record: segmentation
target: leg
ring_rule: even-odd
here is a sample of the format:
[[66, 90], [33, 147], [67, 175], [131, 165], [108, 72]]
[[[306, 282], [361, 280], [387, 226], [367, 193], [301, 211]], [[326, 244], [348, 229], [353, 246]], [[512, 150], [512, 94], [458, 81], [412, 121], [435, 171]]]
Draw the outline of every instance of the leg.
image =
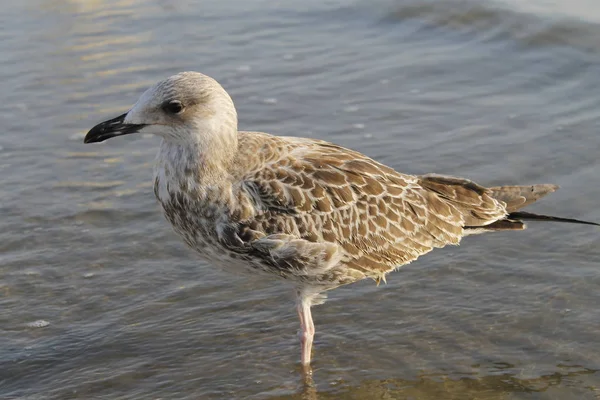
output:
[[303, 293], [299, 291], [297, 301], [297, 309], [300, 321], [301, 357], [301, 364], [307, 373], [310, 369], [311, 353], [314, 334], [315, 332], [314, 324], [312, 319], [311, 310], [312, 297], [304, 295]]

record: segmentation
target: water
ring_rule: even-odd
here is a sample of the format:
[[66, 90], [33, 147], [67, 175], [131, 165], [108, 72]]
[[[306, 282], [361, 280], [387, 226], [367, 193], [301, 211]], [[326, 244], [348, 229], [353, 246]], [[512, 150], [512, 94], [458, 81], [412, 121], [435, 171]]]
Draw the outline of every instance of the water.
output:
[[559, 183], [563, 188], [530, 209], [534, 211], [600, 221], [600, 134], [600, 7], [594, 0], [516, 1], [343, 0], [291, 2], [225, 0], [220, 2], [29, 0], [2, 6], [0, 40], [0, 290], [0, 399], [441, 399], [600, 399], [600, 308], [600, 230], [585, 226], [531, 223], [529, 231], [466, 238], [461, 247], [438, 250], [389, 276], [387, 286], [364, 282], [332, 291], [329, 302], [314, 309], [316, 328], [314, 387], [304, 387], [299, 376], [298, 324], [291, 289], [275, 282], [231, 276], [203, 263], [176, 238], [158, 210], [151, 188], [151, 167], [159, 140], [135, 135], [93, 146], [81, 144], [84, 134], [92, 125], [126, 110], [151, 83], [181, 70], [199, 70], [220, 80], [238, 105], [241, 128], [326, 139], [361, 151], [405, 173], [435, 172], [468, 177], [486, 185], [513, 183]]

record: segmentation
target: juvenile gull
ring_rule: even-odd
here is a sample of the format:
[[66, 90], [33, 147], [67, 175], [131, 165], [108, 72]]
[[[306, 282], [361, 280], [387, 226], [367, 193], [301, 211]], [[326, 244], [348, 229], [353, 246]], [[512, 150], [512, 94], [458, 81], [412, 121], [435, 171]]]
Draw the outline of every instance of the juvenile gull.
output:
[[368, 278], [384, 282], [387, 273], [414, 260], [435, 248], [458, 244], [463, 236], [490, 231], [525, 229], [524, 220], [545, 220], [599, 225], [591, 222], [532, 214], [518, 210], [557, 189], [557, 185], [507, 186], [486, 188], [466, 179], [440, 175], [413, 176], [400, 173], [357, 152], [324, 141], [304, 138], [273, 136], [265, 133], [238, 131], [236, 110], [228, 93], [213, 78], [194, 72], [184, 72], [163, 80], [146, 91], [129, 112], [93, 127], [85, 137], [85, 143], [100, 142], [112, 137], [138, 132], [151, 133], [162, 137], [155, 170], [154, 192], [176, 233], [212, 265], [235, 271], [261, 272], [287, 280], [295, 285], [301, 329], [301, 363], [309, 369], [314, 330], [310, 306], [323, 302], [326, 290]]

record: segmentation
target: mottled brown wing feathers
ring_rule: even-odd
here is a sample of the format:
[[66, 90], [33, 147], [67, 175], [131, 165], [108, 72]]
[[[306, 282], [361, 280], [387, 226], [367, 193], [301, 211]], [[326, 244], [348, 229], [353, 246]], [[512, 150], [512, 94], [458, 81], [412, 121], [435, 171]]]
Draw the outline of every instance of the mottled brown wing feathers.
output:
[[[456, 204], [463, 204], [464, 210], [471, 203], [479, 213], [489, 212], [486, 203], [489, 199], [470, 195], [473, 191], [457, 185], [454, 194], [443, 190], [434, 179], [427, 180], [431, 188], [421, 185], [420, 178], [401, 174], [356, 152], [324, 142], [288, 139], [287, 143], [280, 143], [287, 138], [268, 137], [271, 145], [279, 147], [280, 158], [266, 163], [261, 162], [271, 157], [248, 154], [248, 157], [257, 157], [256, 168], [247, 172], [244, 178], [256, 197], [257, 209], [264, 210], [241, 223], [253, 231], [262, 231], [265, 235], [286, 234], [312, 242], [328, 242], [337, 244], [344, 252], [340, 262], [369, 276], [378, 276], [396, 267], [410, 262], [433, 248], [458, 243], [462, 235], [463, 211], [447, 200], [456, 197]], [[268, 149], [261, 149], [268, 154], [273, 153]]]

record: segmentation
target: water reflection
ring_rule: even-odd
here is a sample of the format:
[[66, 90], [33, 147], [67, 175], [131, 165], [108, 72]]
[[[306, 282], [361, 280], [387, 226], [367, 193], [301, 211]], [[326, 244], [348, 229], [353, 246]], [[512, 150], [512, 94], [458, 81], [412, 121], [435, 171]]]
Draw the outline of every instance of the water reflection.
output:
[[[480, 376], [476, 373], [471, 376], [456, 376], [440, 374], [421, 374], [412, 379], [402, 379], [396, 378], [381, 380], [369, 380], [361, 382], [357, 387], [348, 382], [348, 386], [337, 390], [325, 387], [320, 390], [310, 378], [306, 380], [300, 393], [292, 395], [270, 397], [270, 400], [336, 400], [407, 399], [429, 400], [454, 399], [503, 400], [503, 399], [532, 398], [526, 394], [541, 394], [537, 398], [584, 399], [597, 399], [600, 395], [600, 387], [586, 382], [586, 377], [596, 375], [600, 370], [591, 369], [578, 365], [556, 365], [558, 371], [535, 377], [522, 377], [515, 373], [502, 371], [508, 369], [513, 370], [515, 366], [508, 364], [496, 364], [497, 374]], [[343, 384], [336, 381], [336, 385]]]

